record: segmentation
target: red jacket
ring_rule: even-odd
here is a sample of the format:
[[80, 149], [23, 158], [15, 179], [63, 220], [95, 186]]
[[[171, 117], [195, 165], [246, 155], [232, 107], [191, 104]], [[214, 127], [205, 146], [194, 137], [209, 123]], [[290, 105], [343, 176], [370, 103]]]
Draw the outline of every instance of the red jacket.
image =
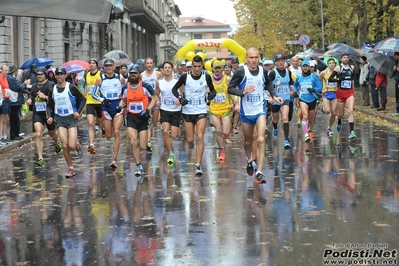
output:
[[387, 76], [383, 73], [379, 72], [377, 72], [376, 77], [376, 87], [384, 87], [386, 88], [388, 84]]

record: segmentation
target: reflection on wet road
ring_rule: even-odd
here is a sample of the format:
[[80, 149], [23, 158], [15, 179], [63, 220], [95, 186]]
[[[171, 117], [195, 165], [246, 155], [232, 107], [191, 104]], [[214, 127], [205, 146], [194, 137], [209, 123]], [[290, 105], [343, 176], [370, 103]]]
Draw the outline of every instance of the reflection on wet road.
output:
[[[267, 184], [257, 185], [245, 172], [245, 156], [239, 135], [232, 136], [233, 144], [226, 146], [226, 162], [218, 162], [213, 128], [207, 127], [203, 163], [204, 175], [201, 179], [194, 176], [195, 149], [189, 149], [183, 137], [173, 143], [175, 151], [175, 166], [166, 165], [167, 154], [164, 150], [161, 131], [157, 131], [153, 140], [153, 153], [141, 152], [146, 175], [142, 181], [133, 175], [136, 169], [129, 145], [122, 145], [117, 170], [110, 170], [112, 142], [99, 138], [97, 154], [74, 155], [76, 177], [74, 181], [64, 179], [67, 168], [62, 155], [52, 154], [53, 147], [48, 140], [45, 146], [45, 168], [35, 168], [36, 155], [33, 143], [6, 154], [1, 158], [0, 177], [0, 265], [323, 265], [323, 252], [327, 249], [342, 251], [337, 244], [356, 243], [363, 244], [374, 243], [386, 244], [386, 250], [397, 249], [399, 236], [399, 197], [398, 134], [390, 129], [378, 126], [369, 121], [356, 123], [358, 139], [349, 142], [347, 129], [329, 140], [324, 134], [325, 117], [319, 116], [316, 138], [312, 144], [305, 144], [299, 129], [291, 124], [291, 141], [293, 149], [285, 151], [283, 147], [282, 129], [277, 139], [268, 136], [266, 143], [266, 160], [263, 172], [268, 178]], [[82, 143], [87, 143], [86, 127], [82, 125], [79, 132]]]

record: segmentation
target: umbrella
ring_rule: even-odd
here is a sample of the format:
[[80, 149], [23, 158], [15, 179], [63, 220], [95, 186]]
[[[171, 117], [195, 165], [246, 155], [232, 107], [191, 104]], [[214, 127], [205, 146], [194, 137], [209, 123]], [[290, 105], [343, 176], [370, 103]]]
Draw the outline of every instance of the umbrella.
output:
[[367, 60], [369, 63], [371, 65], [379, 72], [383, 73], [388, 76], [391, 77], [393, 74], [393, 67], [395, 64], [394, 60], [387, 56], [381, 53], [376, 52], [372, 52], [367, 54]]
[[30, 69], [31, 66], [35, 64], [38, 67], [44, 67], [50, 65], [55, 61], [51, 59], [46, 57], [35, 57], [28, 60], [24, 63], [23, 64], [20, 68], [24, 70]]
[[129, 59], [129, 56], [124, 52], [120, 50], [114, 50], [112, 51], [111, 51], [104, 55], [105, 58], [111, 58], [119, 60], [122, 59]]
[[379, 41], [373, 48], [374, 51], [381, 50], [383, 49], [380, 49], [381, 46], [392, 41], [398, 40], [397, 39], [397, 37], [388, 37], [384, 39]]
[[131, 63], [133, 62], [127, 59], [120, 59], [122, 60], [118, 60], [118, 62], [120, 65], [119, 66], [123, 64], [129, 65], [133, 64]]
[[297, 57], [304, 58], [309, 54], [307, 54], [304, 52], [300, 52], [295, 55]]
[[85, 69], [85, 70], [89, 70], [90, 68], [89, 63], [85, 61], [81, 60], [71, 60], [65, 63], [61, 66], [65, 68], [67, 66], [72, 64], [75, 65], [79, 65]]
[[395, 40], [391, 40], [387, 41], [376, 49], [380, 50], [379, 51], [383, 50], [387, 52], [399, 52], [399, 39], [393, 39]]
[[86, 69], [81, 66], [77, 64], [69, 64], [64, 67], [66, 70], [68, 74], [74, 73], [78, 73], [84, 71], [86, 71], [84, 70]]
[[350, 55], [360, 57], [361, 55], [357, 52], [355, 48], [352, 47], [345, 44], [344, 44], [340, 46], [331, 50], [330, 50], [323, 54], [324, 57], [328, 56], [332, 56], [337, 58], [341, 58], [341, 55], [345, 53], [349, 54]]
[[334, 43], [332, 44], [328, 46], [327, 45], [327, 49], [329, 49], [329, 50], [337, 48], [341, 46], [345, 45], [347, 44], [341, 43]]

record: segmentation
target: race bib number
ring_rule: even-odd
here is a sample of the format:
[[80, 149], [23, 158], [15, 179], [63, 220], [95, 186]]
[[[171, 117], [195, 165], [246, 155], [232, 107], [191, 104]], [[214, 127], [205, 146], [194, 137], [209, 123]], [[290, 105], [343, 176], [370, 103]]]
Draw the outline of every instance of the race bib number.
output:
[[118, 91], [109, 91], [108, 93], [107, 91], [106, 98], [111, 99], [119, 98], [118, 97]]
[[345, 88], [348, 89], [352, 88], [352, 81], [350, 80], [345, 80], [341, 81], [341, 88]]
[[247, 95], [247, 102], [250, 103], [256, 103], [261, 102], [262, 98], [261, 100], [261, 95]]
[[280, 94], [285, 94], [289, 93], [290, 89], [286, 87], [278, 87], [277, 89], [277, 93]]
[[35, 102], [35, 109], [37, 112], [46, 111], [46, 102]]
[[56, 113], [59, 115], [65, 115], [69, 114], [68, 108], [57, 108]]
[[163, 105], [170, 106], [174, 106], [175, 104], [174, 100], [169, 98], [170, 99], [164, 99], [162, 103]]
[[302, 87], [302, 85], [300, 90], [301, 94], [308, 94], [309, 93], [308, 88], [309, 87]]
[[88, 86], [88, 92], [89, 94], [93, 94], [94, 88], [94, 86], [92, 85], [90, 86]]
[[200, 99], [190, 99], [189, 102], [190, 105], [201, 105], [202, 104], [202, 100]]
[[330, 87], [336, 87], [337, 83], [335, 82], [327, 82], [327, 86]]
[[129, 112], [136, 113], [138, 113], [142, 111], [143, 109], [144, 111], [144, 108], [143, 103], [135, 103], [131, 102], [129, 105]]
[[217, 94], [213, 100], [215, 103], [224, 103], [226, 101], [226, 97], [225, 93], [221, 93], [223, 94]]

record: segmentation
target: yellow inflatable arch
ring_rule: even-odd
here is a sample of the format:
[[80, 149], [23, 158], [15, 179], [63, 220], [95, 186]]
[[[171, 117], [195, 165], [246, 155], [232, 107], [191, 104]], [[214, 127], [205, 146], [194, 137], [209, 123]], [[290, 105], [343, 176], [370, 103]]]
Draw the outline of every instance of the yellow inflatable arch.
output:
[[246, 50], [234, 40], [227, 38], [222, 39], [195, 39], [188, 42], [180, 49], [177, 52], [175, 56], [175, 60], [183, 60], [186, 58], [186, 54], [191, 51], [198, 50], [209, 50], [224, 49], [228, 49], [237, 55], [238, 59], [240, 63], [245, 63]]

